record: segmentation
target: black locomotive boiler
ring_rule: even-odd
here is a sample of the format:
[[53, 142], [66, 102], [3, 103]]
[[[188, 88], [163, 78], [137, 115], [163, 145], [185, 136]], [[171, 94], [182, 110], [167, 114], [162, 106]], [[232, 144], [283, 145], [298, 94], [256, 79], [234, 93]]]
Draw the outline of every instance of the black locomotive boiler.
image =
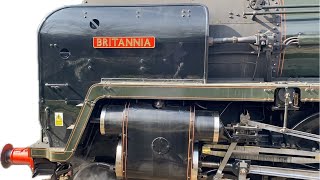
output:
[[278, 177], [286, 179], [319, 179], [319, 84], [319, 0], [298, 1], [294, 0], [167, 0], [156, 1], [146, 0], [130, 1], [108, 0], [85, 0], [83, 4], [61, 8], [51, 13], [41, 24], [38, 35], [39, 91], [41, 139], [29, 147], [15, 148], [9, 143], [1, 151], [1, 165], [6, 168], [12, 165], [29, 165], [34, 175], [51, 175], [52, 179], [97, 180], [113, 180], [117, 179], [148, 180], [248, 179], [273, 179]]

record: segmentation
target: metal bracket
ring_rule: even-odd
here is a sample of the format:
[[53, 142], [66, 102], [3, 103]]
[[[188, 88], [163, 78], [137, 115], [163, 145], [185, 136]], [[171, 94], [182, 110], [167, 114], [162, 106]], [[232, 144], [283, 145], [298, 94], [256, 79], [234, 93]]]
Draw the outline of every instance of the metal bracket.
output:
[[233, 152], [237, 144], [237, 142], [232, 142], [229, 147], [219, 167], [216, 174], [213, 179], [215, 180], [219, 180], [222, 179], [223, 175], [223, 170], [225, 167]]
[[238, 176], [238, 180], [247, 180], [247, 175], [249, 171], [250, 164], [243, 160], [242, 159], [239, 163], [238, 167], [239, 169]]
[[251, 0], [249, 1], [249, 5], [252, 9], [257, 10], [258, 10], [262, 9], [262, 8], [265, 4], [266, 3], [265, 0]]

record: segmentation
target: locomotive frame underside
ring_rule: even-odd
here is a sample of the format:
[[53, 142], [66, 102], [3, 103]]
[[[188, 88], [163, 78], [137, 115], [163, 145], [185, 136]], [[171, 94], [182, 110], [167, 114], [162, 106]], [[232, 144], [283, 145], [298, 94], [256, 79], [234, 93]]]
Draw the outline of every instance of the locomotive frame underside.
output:
[[[173, 2], [165, 0], [160, 4], [154, 1], [144, 0], [138, 5], [134, 1], [102, 0], [85, 0], [83, 5], [66, 7], [56, 10], [47, 17], [39, 28], [39, 74], [41, 139], [28, 148], [14, 148], [8, 143], [1, 153], [1, 165], [6, 168], [12, 165], [30, 165], [34, 177], [38, 175], [52, 175], [52, 180], [81, 179], [179, 180], [217, 179], [319, 179], [320, 158], [319, 113], [320, 94], [319, 71], [319, 4], [306, 4], [294, 5], [291, 1], [277, 0], [268, 1], [262, 0], [178, 0]], [[101, 42], [124, 37], [127, 44], [115, 40], [112, 48]], [[95, 46], [95, 38], [101, 41], [99, 47]], [[137, 41], [148, 41], [148, 47]], [[135, 39], [139, 47], [131, 47]]]

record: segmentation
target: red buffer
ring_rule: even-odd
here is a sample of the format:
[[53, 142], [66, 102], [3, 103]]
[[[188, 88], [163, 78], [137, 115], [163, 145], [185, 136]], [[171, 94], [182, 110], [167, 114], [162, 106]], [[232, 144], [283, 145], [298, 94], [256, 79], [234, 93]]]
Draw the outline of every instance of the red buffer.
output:
[[12, 148], [14, 147], [10, 144], [6, 144], [8, 145], [5, 145], [1, 153], [1, 165], [5, 168], [7, 168], [11, 166], [12, 165], [29, 165], [32, 171], [34, 170], [34, 164], [33, 159], [31, 156], [30, 148], [27, 147], [23, 148]]

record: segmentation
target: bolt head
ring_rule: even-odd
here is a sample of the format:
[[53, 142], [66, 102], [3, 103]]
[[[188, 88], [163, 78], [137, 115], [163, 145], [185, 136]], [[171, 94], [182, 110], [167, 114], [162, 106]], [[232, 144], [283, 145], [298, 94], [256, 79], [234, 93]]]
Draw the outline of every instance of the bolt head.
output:
[[243, 175], [247, 174], [247, 170], [243, 168], [241, 169], [239, 170], [241, 171], [239, 171], [241, 175]]

